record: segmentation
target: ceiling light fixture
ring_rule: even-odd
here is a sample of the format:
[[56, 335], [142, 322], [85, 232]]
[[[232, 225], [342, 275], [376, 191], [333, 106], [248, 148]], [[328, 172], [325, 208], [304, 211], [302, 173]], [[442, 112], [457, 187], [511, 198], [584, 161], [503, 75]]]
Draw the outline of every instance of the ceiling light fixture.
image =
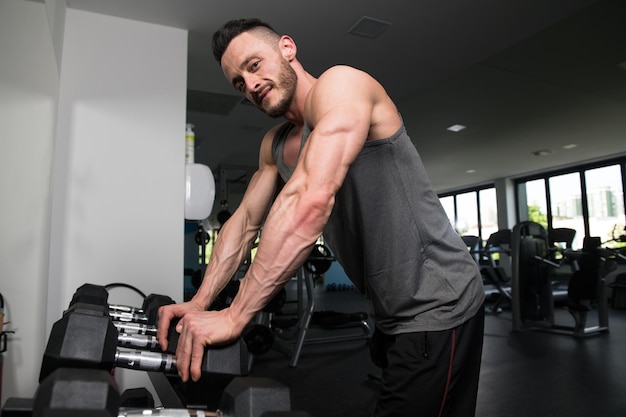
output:
[[554, 151], [545, 149], [543, 150], [539, 150], [531, 152], [532, 155], [537, 156], [545, 156], [549, 155], [553, 153], [553, 152]]
[[466, 173], [468, 174], [472, 174], [476, 172], [476, 170], [474, 169], [470, 169], [466, 170]]
[[373, 39], [377, 37], [382, 34], [387, 27], [392, 23], [371, 17], [363, 16], [348, 30], [348, 33]]
[[457, 132], [461, 131], [467, 128], [466, 127], [466, 126], [458, 124], [454, 124], [456, 125], [449, 126], [447, 129], [448, 131]]
[[562, 148], [568, 150], [576, 148], [579, 145], [575, 144], [570, 144], [562, 146]]

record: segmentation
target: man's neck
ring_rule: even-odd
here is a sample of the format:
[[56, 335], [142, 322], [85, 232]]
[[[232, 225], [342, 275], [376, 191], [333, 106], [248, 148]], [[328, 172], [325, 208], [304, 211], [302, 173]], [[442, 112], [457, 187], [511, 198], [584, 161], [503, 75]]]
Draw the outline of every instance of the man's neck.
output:
[[304, 125], [305, 117], [305, 105], [306, 99], [311, 89], [317, 80], [317, 79], [307, 72], [299, 65], [295, 69], [298, 77], [297, 86], [291, 105], [288, 111], [285, 113], [284, 118], [290, 121], [300, 128]]

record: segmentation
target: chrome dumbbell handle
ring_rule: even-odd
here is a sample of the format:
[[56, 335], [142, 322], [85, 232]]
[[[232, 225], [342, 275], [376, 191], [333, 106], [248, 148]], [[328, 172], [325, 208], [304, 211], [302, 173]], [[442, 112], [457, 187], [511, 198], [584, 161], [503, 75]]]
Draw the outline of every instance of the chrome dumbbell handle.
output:
[[129, 410], [119, 409], [118, 417], [158, 416], [163, 417], [215, 417], [224, 415], [219, 410], [216, 412], [188, 409], [170, 409], [164, 408], [162, 409], [145, 410], [137, 409], [127, 409]]
[[117, 349], [115, 356], [115, 365], [122, 368], [133, 369], [148, 371], [154, 371], [168, 373], [176, 373], [176, 357], [171, 354], [147, 351], [141, 351], [121, 349]]

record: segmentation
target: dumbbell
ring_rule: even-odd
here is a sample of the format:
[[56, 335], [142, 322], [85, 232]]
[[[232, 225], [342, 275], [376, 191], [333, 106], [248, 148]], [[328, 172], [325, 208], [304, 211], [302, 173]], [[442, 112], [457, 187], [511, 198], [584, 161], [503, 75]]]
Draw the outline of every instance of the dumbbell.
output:
[[[63, 367], [77, 368], [82, 367], [100, 369], [111, 371], [114, 367], [162, 372], [169, 374], [176, 374], [176, 358], [173, 354], [147, 351], [122, 349], [118, 347], [118, 332], [107, 312], [103, 309], [85, 307], [85, 304], [80, 303], [73, 306], [53, 325], [43, 357], [39, 380], [40, 382], [56, 369]], [[245, 375], [248, 371], [248, 351], [245, 344], [239, 339], [233, 343], [221, 346], [206, 347], [201, 367], [203, 374]]]
[[59, 368], [42, 381], [34, 395], [32, 417], [58, 417], [88, 416], [92, 417], [147, 416], [194, 416], [198, 417], [209, 416], [234, 417], [309, 417], [308, 413], [291, 411], [291, 402], [289, 389], [277, 381], [267, 378], [236, 377], [227, 385], [219, 401], [218, 410], [212, 411], [180, 409], [148, 409], [120, 408], [120, 395], [112, 375], [103, 370], [89, 369]]
[[122, 305], [112, 305], [108, 304], [108, 290], [103, 286], [87, 283], [79, 287], [73, 295], [69, 307], [78, 303], [90, 304], [108, 306], [110, 316], [115, 321], [140, 323], [152, 325], [156, 324], [158, 317], [158, 310], [161, 306], [176, 303], [173, 299], [168, 296], [157, 294], [150, 294], [144, 300], [141, 308]]
[[[118, 346], [157, 350], [160, 348], [157, 337], [157, 328], [156, 323], [158, 316], [158, 310], [160, 306], [175, 303], [170, 297], [154, 294], [147, 296], [141, 309], [127, 306], [113, 305], [108, 305], [108, 292], [105, 287], [92, 284], [85, 284], [77, 289], [70, 303], [70, 309], [77, 305], [90, 304], [108, 306], [108, 311], [118, 332]], [[243, 330], [242, 337], [247, 346], [248, 352], [259, 355], [268, 352], [272, 346], [275, 338], [269, 327], [258, 324], [250, 324]], [[174, 331], [177, 321], [173, 321], [168, 336], [168, 353], [175, 353], [178, 337], [178, 333]], [[238, 281], [230, 281], [230, 286], [227, 292], [228, 297], [234, 298], [238, 289]], [[279, 311], [286, 297], [284, 290], [276, 296], [281, 301], [273, 301]], [[144, 314], [148, 317], [144, 320], [133, 320], [133, 317], [140, 317]]]

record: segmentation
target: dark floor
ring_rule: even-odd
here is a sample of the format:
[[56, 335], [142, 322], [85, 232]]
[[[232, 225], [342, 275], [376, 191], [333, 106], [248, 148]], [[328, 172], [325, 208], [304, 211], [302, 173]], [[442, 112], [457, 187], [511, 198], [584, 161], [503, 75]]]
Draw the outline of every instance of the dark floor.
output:
[[[566, 335], [530, 330], [512, 332], [511, 311], [505, 308], [500, 314], [487, 313], [485, 326], [484, 349], [476, 417], [585, 417], [592, 416], [615, 417], [626, 417], [626, 310], [610, 308], [610, 333], [579, 339]], [[290, 366], [291, 357], [275, 350], [255, 359], [252, 375], [275, 378], [290, 387], [293, 410], [305, 410], [315, 417], [364, 417], [370, 415], [375, 399], [377, 385], [375, 378], [379, 371], [370, 361], [366, 342], [362, 340], [346, 342], [305, 345], [296, 367]], [[354, 291], [329, 292], [317, 287], [314, 292], [317, 311], [331, 310], [345, 312], [365, 311], [365, 301]], [[556, 323], [570, 325], [574, 322], [566, 312], [560, 311], [555, 316]], [[330, 335], [347, 330], [321, 330], [312, 328], [310, 334]], [[597, 318], [592, 312], [590, 324]]]

